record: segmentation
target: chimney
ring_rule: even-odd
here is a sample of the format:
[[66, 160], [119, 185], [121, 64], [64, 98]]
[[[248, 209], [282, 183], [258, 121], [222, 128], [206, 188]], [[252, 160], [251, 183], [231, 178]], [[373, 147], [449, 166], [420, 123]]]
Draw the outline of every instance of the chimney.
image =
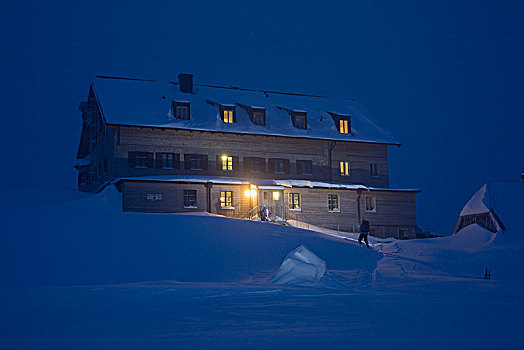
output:
[[180, 90], [180, 91], [184, 93], [188, 93], [192, 94], [193, 92], [193, 74], [181, 73], [178, 75], [178, 79]]

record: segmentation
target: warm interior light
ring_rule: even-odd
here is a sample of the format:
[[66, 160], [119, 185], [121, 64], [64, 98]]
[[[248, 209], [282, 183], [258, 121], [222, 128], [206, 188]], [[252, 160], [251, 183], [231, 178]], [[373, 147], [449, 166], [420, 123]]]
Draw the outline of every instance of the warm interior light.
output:
[[279, 198], [280, 192], [276, 191], [274, 191], [273, 194], [273, 200], [279, 200]]
[[251, 197], [252, 191], [248, 189], [246, 189], [245, 192], [245, 196], [247, 197]]
[[224, 161], [227, 161], [228, 157], [227, 155], [224, 155], [220, 158]]

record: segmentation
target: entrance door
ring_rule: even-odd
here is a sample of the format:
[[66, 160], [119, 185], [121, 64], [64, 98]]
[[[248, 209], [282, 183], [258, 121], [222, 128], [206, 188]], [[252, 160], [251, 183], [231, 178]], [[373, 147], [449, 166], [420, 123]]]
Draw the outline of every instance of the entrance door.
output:
[[283, 190], [260, 190], [259, 197], [259, 204], [260, 208], [267, 207], [272, 214], [281, 218], [284, 219], [284, 209]]

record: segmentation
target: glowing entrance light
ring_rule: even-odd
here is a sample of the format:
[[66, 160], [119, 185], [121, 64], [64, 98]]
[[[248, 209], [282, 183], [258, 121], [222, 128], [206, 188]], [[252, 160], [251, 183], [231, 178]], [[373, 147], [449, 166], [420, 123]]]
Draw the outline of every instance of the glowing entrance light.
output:
[[274, 191], [273, 194], [273, 200], [277, 201], [278, 199], [279, 201], [280, 193], [281, 192], [276, 191]]
[[250, 185], [250, 189], [246, 189], [245, 192], [245, 196], [247, 197], [251, 197], [255, 198], [257, 195], [257, 186], [255, 185]]

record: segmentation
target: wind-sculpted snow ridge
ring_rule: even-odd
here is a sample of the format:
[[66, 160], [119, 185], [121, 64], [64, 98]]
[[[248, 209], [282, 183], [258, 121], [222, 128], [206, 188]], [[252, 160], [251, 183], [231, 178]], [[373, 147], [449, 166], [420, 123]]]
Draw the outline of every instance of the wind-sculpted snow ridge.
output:
[[303, 245], [301, 245], [288, 254], [278, 270], [269, 282], [276, 284], [284, 284], [305, 286], [318, 287], [339, 285], [335, 281], [330, 278], [326, 266], [326, 262], [312, 252]]

